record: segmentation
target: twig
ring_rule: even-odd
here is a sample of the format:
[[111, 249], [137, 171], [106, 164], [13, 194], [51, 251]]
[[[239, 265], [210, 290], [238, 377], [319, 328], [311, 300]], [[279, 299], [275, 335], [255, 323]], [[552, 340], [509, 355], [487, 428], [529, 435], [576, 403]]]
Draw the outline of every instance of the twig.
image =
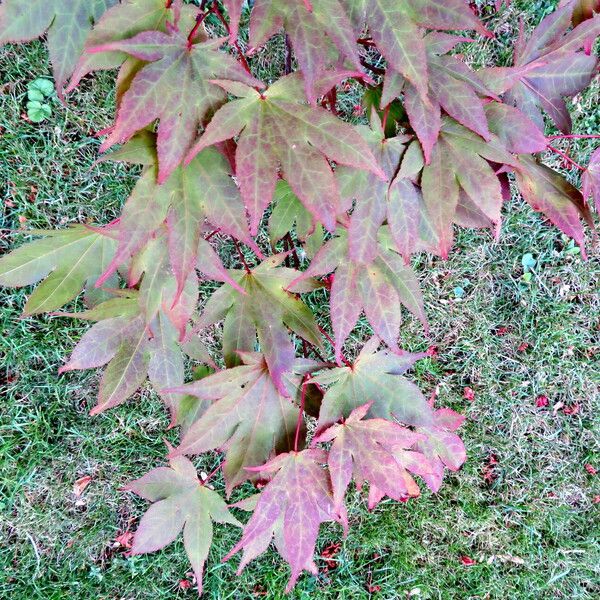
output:
[[294, 452], [298, 452], [298, 448], [299, 436], [305, 406], [306, 398], [306, 384], [310, 376], [310, 373], [304, 375], [301, 385], [301, 400], [296, 427], [294, 446]]
[[580, 170], [584, 171], [587, 170], [572, 159], [565, 153], [549, 144], [548, 143], [547, 148], [556, 153], [562, 157], [569, 163]]
[[250, 274], [251, 270], [246, 261], [239, 245], [237, 241], [232, 237], [233, 242], [236, 249], [238, 253], [240, 259], [246, 271], [246, 273]]
[[[335, 348], [335, 343], [329, 334], [320, 326], [318, 326], [319, 330], [321, 333], [334, 348]], [[346, 359], [346, 357], [342, 354], [341, 358], [344, 363], [347, 367], [352, 368], [353, 366], [351, 362]]]

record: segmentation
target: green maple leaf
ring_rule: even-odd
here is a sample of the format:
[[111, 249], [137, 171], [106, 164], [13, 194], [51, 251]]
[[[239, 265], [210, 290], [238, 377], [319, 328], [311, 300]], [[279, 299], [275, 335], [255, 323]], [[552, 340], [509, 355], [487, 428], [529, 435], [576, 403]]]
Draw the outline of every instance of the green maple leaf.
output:
[[334, 503], [336, 510], [342, 510], [345, 493], [352, 477], [358, 489], [362, 488], [365, 481], [369, 482], [371, 489], [369, 495], [369, 510], [385, 495], [398, 501], [417, 496], [421, 493], [418, 486], [408, 471], [421, 475], [432, 475], [434, 468], [426, 457], [413, 449], [417, 442], [426, 439], [424, 435], [420, 435], [391, 421], [379, 418], [365, 419], [372, 403], [368, 403], [353, 410], [344, 423], [331, 426], [316, 437], [315, 442], [333, 442], [328, 454], [328, 464], [333, 487]]
[[86, 38], [94, 22], [110, 7], [116, 4], [118, 0], [33, 0], [26, 2], [19, 0], [5, 0], [0, 7], [0, 44], [28, 41], [35, 39], [48, 32], [48, 46], [57, 90], [60, 95], [67, 80], [72, 73], [83, 50]]
[[376, 242], [376, 257], [369, 262], [359, 263], [350, 258], [348, 235], [344, 232], [328, 241], [316, 254], [308, 269], [291, 285], [294, 286], [308, 277], [313, 277], [335, 272], [330, 298], [331, 318], [335, 339], [335, 358], [340, 364], [342, 353], [342, 346], [358, 321], [360, 314], [364, 311], [374, 331], [393, 351], [399, 351], [397, 343], [401, 321], [401, 305], [405, 306], [427, 326], [422, 297], [418, 280], [411, 267], [406, 265], [399, 255], [385, 247], [383, 243]]
[[196, 422], [191, 425], [183, 437], [180, 446], [173, 451], [172, 456], [195, 454], [217, 449], [226, 449], [224, 471], [228, 494], [236, 486], [256, 476], [247, 468], [265, 463], [275, 450], [287, 450], [294, 447], [294, 437], [300, 407], [288, 396], [296, 398], [299, 394], [299, 388], [304, 374], [318, 367], [318, 363], [300, 359], [293, 362], [284, 381], [285, 396], [276, 388], [262, 354], [241, 353], [245, 364], [216, 373], [193, 383], [177, 387], [169, 391], [194, 396], [204, 402], [212, 402]]
[[304, 76], [305, 89], [307, 97], [312, 104], [316, 102], [315, 84], [323, 71], [331, 64], [338, 62], [338, 56], [333, 47], [338, 51], [342, 58], [348, 60], [355, 68], [357, 73], [361, 74], [361, 66], [352, 25], [339, 0], [320, 0], [312, 3], [309, 11], [305, 2], [293, 0], [256, 0], [251, 12], [249, 45], [253, 48], [258, 48], [283, 27], [291, 40], [300, 68]]
[[326, 460], [326, 454], [323, 450], [310, 449], [305, 451], [279, 455], [269, 463], [253, 470], [264, 476], [273, 476], [258, 497], [253, 514], [245, 528], [241, 539], [229, 553], [226, 559], [243, 549], [243, 556], [237, 574], [251, 561], [264, 552], [274, 537], [276, 549], [291, 567], [291, 574], [286, 590], [290, 592], [303, 569], [316, 575], [318, 571], [313, 559], [314, 551], [320, 525], [324, 522], [336, 521], [346, 524], [345, 513], [341, 515], [334, 508], [329, 475], [322, 465]]
[[385, 350], [377, 351], [380, 341], [373, 337], [363, 348], [353, 365], [327, 370], [312, 377], [310, 381], [328, 387], [321, 406], [317, 427], [321, 430], [343, 418], [347, 418], [353, 410], [371, 401], [368, 413], [369, 418], [395, 419], [412, 427], [431, 424], [432, 410], [417, 386], [402, 376], [418, 360], [425, 355], [407, 353], [395, 354]]
[[227, 366], [239, 364], [238, 351], [254, 351], [257, 337], [276, 386], [283, 395], [287, 394], [283, 375], [292, 367], [295, 350], [287, 328], [316, 347], [321, 347], [320, 333], [313, 314], [306, 305], [291, 292], [301, 293], [311, 291], [319, 287], [319, 283], [311, 279], [291, 287], [291, 283], [301, 275], [298, 271], [280, 266], [286, 255], [282, 254], [273, 256], [248, 272], [244, 270], [229, 270], [229, 275], [245, 293], [240, 292], [226, 285], [218, 289], [206, 303], [202, 316], [196, 324], [196, 328], [204, 328], [224, 319], [223, 349]]
[[129, 87], [121, 98], [114, 127], [100, 149], [106, 150], [116, 143], [124, 142], [154, 121], [159, 118], [157, 145], [159, 166], [158, 183], [164, 183], [178, 166], [193, 142], [197, 129], [227, 99], [224, 90], [210, 81], [218, 77], [243, 82], [251, 86], [263, 86], [260, 82], [247, 73], [233, 57], [218, 50], [225, 40], [219, 39], [202, 42], [189, 42], [185, 33], [172, 29], [169, 34], [158, 31], [145, 31], [127, 40], [109, 42], [89, 49], [90, 52], [121, 51], [147, 63], [134, 76]]
[[160, 550], [175, 540], [182, 530], [185, 549], [195, 574], [199, 593], [202, 594], [202, 579], [204, 566], [212, 543], [213, 531], [212, 521], [242, 527], [241, 523], [230, 513], [226, 504], [217, 492], [210, 489], [199, 480], [194, 466], [186, 457], [179, 457], [170, 460], [170, 466], [155, 468], [141, 478], [130, 483], [125, 489], [132, 491], [153, 503], [141, 520], [133, 539], [131, 554], [143, 554]]
[[340, 200], [335, 178], [327, 159], [383, 175], [367, 145], [353, 127], [343, 122], [324, 109], [307, 105], [300, 100], [302, 96], [302, 78], [295, 73], [279, 80], [262, 93], [245, 85], [223, 81], [217, 83], [240, 99], [229, 102], [217, 112], [188, 156], [187, 162], [203, 149], [233, 137], [240, 133], [236, 154], [236, 174], [244, 202], [250, 215], [251, 233], [256, 234], [264, 210], [271, 201], [278, 178], [279, 167], [294, 192], [314, 218], [332, 232], [335, 228], [335, 220]]
[[67, 229], [53, 231], [37, 230], [30, 231], [30, 235], [45, 236], [41, 239], [28, 243], [0, 258], [0, 285], [23, 287], [44, 280], [34, 291], [25, 305], [24, 314], [29, 315], [56, 310], [77, 296], [85, 286], [87, 296], [90, 300], [101, 299], [101, 295], [94, 294], [94, 287], [101, 274], [102, 270], [114, 255], [117, 246], [111, 238], [83, 225], [75, 225]]

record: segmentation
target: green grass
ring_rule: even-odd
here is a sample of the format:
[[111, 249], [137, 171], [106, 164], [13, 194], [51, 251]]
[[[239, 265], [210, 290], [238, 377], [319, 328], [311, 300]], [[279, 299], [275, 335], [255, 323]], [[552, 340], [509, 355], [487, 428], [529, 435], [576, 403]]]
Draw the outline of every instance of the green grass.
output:
[[[432, 337], [425, 341], [417, 324], [407, 319], [402, 341], [412, 351], [437, 345], [439, 357], [421, 362], [415, 376], [425, 393], [438, 385], [440, 402], [468, 415], [462, 434], [468, 448], [469, 460], [459, 473], [449, 476], [440, 493], [401, 505], [386, 500], [369, 515], [358, 493], [350, 497], [351, 535], [344, 541], [337, 525], [324, 528], [317, 551], [332, 543], [341, 543], [335, 567], [327, 572], [319, 559], [320, 577], [302, 576], [291, 598], [557, 598], [593, 599], [600, 595], [600, 561], [598, 481], [583, 468], [587, 462], [600, 469], [598, 385], [599, 267], [597, 254], [585, 262], [566, 251], [567, 241], [518, 198], [505, 207], [501, 240], [496, 243], [488, 232], [461, 231], [449, 262], [421, 255], [414, 261], [424, 284]], [[175, 432], [165, 432], [168, 420], [158, 398], [147, 388], [122, 407], [93, 419], [86, 414], [95, 401], [98, 373], [57, 375], [57, 370], [86, 326], [59, 317], [19, 318], [28, 291], [2, 290], [0, 312], [0, 599], [144, 599], [196, 597], [195, 590], [179, 590], [178, 583], [190, 572], [181, 541], [151, 556], [128, 558], [114, 544], [115, 535], [134, 527], [146, 504], [118, 488], [164, 460], [164, 438], [175, 442]], [[3, 204], [0, 245], [2, 252], [23, 242], [24, 236], [7, 234], [25, 217], [27, 227], [54, 227], [91, 218], [104, 223], [117, 214], [135, 179], [134, 171], [111, 163], [96, 165], [98, 141], [93, 133], [109, 124], [113, 107], [112, 76], [104, 73], [86, 81], [65, 107], [53, 103], [53, 118], [37, 126], [23, 120], [26, 83], [48, 73], [44, 47], [36, 43], [0, 51], [0, 198]], [[250, 565], [241, 577], [235, 576], [236, 559], [224, 564], [219, 561], [240, 534], [220, 527], [204, 579], [209, 598], [281, 598], [289, 570], [273, 550]], [[507, 60], [519, 10], [527, 8], [530, 22], [540, 18], [550, 2], [516, 2], [514, 10], [497, 18], [504, 35], [495, 45], [487, 41], [483, 54], [468, 54], [473, 63], [488, 64], [492, 55]], [[599, 87], [597, 83], [574, 103], [575, 131], [597, 133]], [[521, 258], [531, 252], [538, 263], [531, 285], [522, 282]], [[93, 481], [78, 500], [73, 493], [74, 481], [87, 474]], [[575, 159], [585, 163], [593, 144], [583, 141], [573, 148]], [[492, 483], [484, 481], [484, 469], [492, 454], [497, 460]], [[548, 409], [535, 408], [535, 398], [543, 393], [551, 400]], [[356, 331], [354, 344], [369, 334], [365, 321]], [[473, 403], [462, 398], [465, 385], [476, 391]], [[326, 320], [326, 308], [314, 297], [313, 308]], [[462, 565], [460, 556], [475, 558], [475, 566]], [[560, 405], [579, 408], [569, 416]], [[341, 98], [351, 110], [353, 97]], [[457, 300], [456, 287], [465, 293]], [[201, 466], [210, 469], [210, 457]], [[548, 163], [561, 167], [552, 156]]]

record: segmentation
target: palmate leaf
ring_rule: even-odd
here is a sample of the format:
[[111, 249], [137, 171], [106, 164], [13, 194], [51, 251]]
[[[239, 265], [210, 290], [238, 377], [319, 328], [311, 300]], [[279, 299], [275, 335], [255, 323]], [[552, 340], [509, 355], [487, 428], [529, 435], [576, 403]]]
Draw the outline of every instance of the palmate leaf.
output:
[[585, 256], [585, 237], [581, 221], [582, 217], [593, 228], [593, 221], [589, 207], [585, 203], [582, 193], [557, 172], [538, 162], [534, 158], [524, 155], [520, 157], [521, 168], [515, 171], [518, 186], [525, 200], [536, 210], [541, 212], [564, 233], [575, 240], [580, 247], [583, 255]]
[[361, 73], [360, 59], [352, 25], [343, 8], [340, 0], [317, 0], [309, 5], [301, 0], [256, 0], [251, 13], [249, 43], [252, 48], [260, 47], [283, 27], [291, 40], [300, 69], [303, 73], [306, 96], [313, 105], [318, 95], [315, 91], [315, 83], [325, 68], [338, 62], [334, 46], [342, 58], [350, 62], [359, 73]]
[[171, 388], [182, 384], [184, 379], [184, 365], [182, 351], [179, 342], [181, 322], [188, 319], [185, 294], [173, 307], [174, 286], [171, 286], [171, 296], [167, 295], [159, 305], [150, 320], [145, 312], [149, 285], [143, 280], [139, 290], [127, 290], [119, 293], [118, 297], [106, 301], [87, 311], [76, 313], [61, 313], [59, 315], [97, 321], [82, 337], [74, 349], [69, 360], [58, 372], [106, 367], [101, 379], [97, 405], [90, 411], [93, 416], [123, 403], [140, 388], [148, 376], [170, 412], [173, 425], [181, 422], [181, 405], [183, 398], [181, 394], [162, 393], [163, 389]]
[[373, 337], [363, 348], [352, 366], [341, 367], [324, 371], [312, 377], [310, 381], [322, 386], [329, 386], [322, 402], [317, 426], [318, 432], [343, 418], [347, 418], [353, 410], [369, 402], [371, 403], [368, 413], [369, 418], [394, 419], [411, 426], [424, 426], [432, 423], [432, 410], [417, 386], [402, 376], [414, 363], [425, 355], [408, 353], [394, 354], [386, 350], [377, 351], [380, 341]]
[[503, 202], [503, 196], [501, 182], [488, 161], [518, 168], [519, 164], [516, 158], [506, 150], [502, 141], [492, 133], [488, 143], [477, 135], [449, 118], [443, 118], [439, 140], [432, 150], [430, 163], [423, 168], [421, 183], [424, 201], [438, 238], [439, 252], [446, 259], [453, 244], [453, 223], [480, 224], [479, 226], [495, 226], [498, 231], [501, 218], [500, 212]]
[[328, 454], [328, 465], [333, 487], [334, 505], [337, 511], [343, 510], [344, 497], [352, 477], [359, 489], [367, 480], [370, 484], [369, 509], [373, 508], [385, 494], [398, 501], [418, 496], [421, 491], [409, 472], [424, 476], [432, 476], [434, 468], [426, 457], [413, 449], [416, 443], [427, 438], [389, 420], [377, 418], [365, 419], [372, 403], [368, 403], [353, 410], [343, 423], [331, 426], [315, 438], [314, 442], [333, 442]]
[[386, 174], [386, 180], [382, 181], [371, 174], [342, 167], [337, 169], [336, 173], [344, 202], [343, 209], [350, 209], [352, 200], [356, 200], [356, 205], [352, 214], [348, 230], [349, 258], [358, 264], [368, 264], [374, 261], [378, 255], [382, 224], [387, 221], [387, 231], [391, 236], [392, 243], [385, 245], [401, 253], [407, 266], [412, 253], [421, 250], [431, 251], [437, 242], [423, 199], [420, 189], [417, 185], [419, 173], [423, 167], [423, 155], [417, 141], [408, 144], [412, 138], [406, 135], [386, 137], [376, 111], [372, 111], [370, 128], [362, 126], [359, 130]]
[[217, 78], [239, 81], [251, 86], [263, 86], [260, 82], [247, 73], [233, 57], [218, 50], [225, 40], [221, 39], [190, 43], [185, 33], [173, 29], [169, 34], [158, 31], [143, 32], [127, 40], [114, 41], [89, 49], [90, 52], [120, 51], [148, 63], [134, 77], [129, 88], [124, 94], [119, 107], [114, 127], [100, 149], [106, 150], [116, 143], [125, 142], [135, 133], [159, 118], [158, 137], [159, 183], [164, 183], [178, 166], [193, 142], [197, 128], [220, 106], [227, 100], [223, 89], [209, 80]]
[[325, 452], [316, 448], [277, 456], [270, 463], [252, 470], [264, 476], [272, 476], [271, 480], [261, 492], [252, 516], [246, 526], [241, 539], [230, 552], [226, 559], [243, 549], [243, 554], [238, 573], [251, 561], [267, 550], [273, 537], [278, 552], [291, 567], [291, 574], [286, 590], [290, 592], [303, 569], [316, 575], [317, 571], [313, 558], [316, 541], [321, 523], [333, 521], [346, 522], [345, 514], [340, 514], [334, 508], [329, 474], [322, 466], [327, 460]]
[[213, 533], [212, 521], [242, 527], [241, 523], [230, 513], [228, 507], [219, 494], [202, 484], [192, 463], [186, 457], [178, 457], [170, 460], [170, 466], [155, 468], [142, 477], [128, 484], [125, 489], [133, 492], [153, 503], [141, 520], [134, 536], [131, 554], [136, 555], [157, 551], [172, 543], [183, 529], [184, 546], [195, 575], [199, 593], [202, 594], [202, 579], [204, 567], [212, 543]]
[[72, 91], [84, 77], [92, 71], [117, 68], [127, 59], [128, 55], [121, 51], [110, 51], [90, 54], [87, 50], [106, 44], [130, 38], [145, 31], [158, 31], [167, 32], [168, 26], [174, 26], [176, 18], [176, 8], [180, 9], [180, 14], [177, 26], [184, 31], [190, 30], [194, 24], [197, 11], [193, 6], [185, 5], [179, 8], [178, 1], [169, 6], [165, 0], [123, 0], [104, 13], [86, 39], [84, 51], [75, 68], [66, 91]]
[[92, 299], [102, 299], [101, 295], [94, 294], [94, 286], [102, 271], [115, 253], [116, 243], [111, 238], [83, 225], [75, 225], [69, 228], [55, 231], [36, 230], [29, 232], [33, 235], [44, 236], [42, 239], [27, 243], [11, 253], [0, 258], [0, 285], [22, 287], [44, 280], [34, 291], [25, 305], [24, 314], [31, 315], [56, 310], [77, 296], [85, 286], [87, 295], [92, 294]]
[[421, 436], [416, 445], [416, 449], [426, 457], [432, 467], [431, 471], [419, 473], [433, 492], [437, 492], [441, 485], [445, 468], [457, 472], [466, 459], [466, 452], [464, 444], [460, 438], [455, 432], [465, 420], [463, 416], [449, 409], [444, 408], [434, 411], [431, 423], [415, 430]]
[[526, 42], [522, 37], [515, 45], [514, 67], [492, 67], [481, 72], [485, 82], [495, 93], [504, 94], [504, 101], [508, 104], [516, 105], [534, 121], [540, 130], [544, 131], [543, 109], [554, 122], [559, 129], [567, 134], [571, 129], [571, 119], [564, 98], [578, 93], [589, 84], [597, 66], [597, 58], [589, 53], [580, 52], [587, 42], [600, 34], [600, 15], [584, 22], [569, 32], [574, 4], [570, 3], [545, 17]]
[[335, 272], [330, 298], [331, 318], [335, 339], [335, 358], [340, 364], [343, 344], [354, 328], [363, 310], [374, 331], [393, 350], [399, 352], [397, 341], [401, 320], [401, 304], [405, 306], [427, 326], [422, 296], [417, 278], [410, 266], [407, 266], [399, 255], [385, 247], [382, 243], [377, 243], [377, 254], [373, 261], [363, 264], [354, 262], [349, 253], [348, 236], [343, 231], [339, 236], [331, 239], [318, 251], [309, 267], [291, 286], [297, 285], [309, 277], [313, 277]]
[[321, 347], [320, 333], [313, 314], [303, 302], [290, 292], [301, 293], [308, 292], [320, 287], [319, 283], [311, 279], [291, 287], [292, 281], [301, 275], [298, 271], [280, 266], [286, 255], [281, 254], [273, 256], [248, 272], [244, 270], [229, 270], [229, 275], [245, 293], [240, 292], [226, 285], [218, 289], [207, 302], [202, 315], [196, 325], [197, 329], [208, 327], [224, 319], [223, 348], [226, 364], [231, 367], [239, 363], [238, 351], [251, 352], [255, 350], [257, 336], [275, 385], [283, 395], [288, 395], [283, 375], [292, 368], [295, 350], [287, 328], [314, 346]]
[[60, 95], [67, 80], [72, 73], [83, 50], [86, 38], [93, 25], [107, 9], [116, 4], [118, 0], [33, 0], [26, 2], [19, 0], [4, 0], [0, 6], [0, 44], [33, 40], [48, 32], [48, 47], [57, 90]]
[[468, 6], [463, 0], [453, 0], [441, 2], [434, 0], [358, 0], [342, 0], [348, 11], [352, 10], [356, 16], [360, 11], [362, 19], [369, 26], [369, 31], [379, 50], [393, 70], [405, 77], [415, 88], [425, 103], [428, 104], [428, 71], [426, 45], [421, 28], [441, 30], [475, 30], [485, 35], [490, 35]]
[[299, 395], [299, 387], [305, 374], [319, 367], [319, 363], [302, 359], [295, 359], [285, 380], [286, 391], [285, 396], [276, 388], [262, 355], [253, 353], [240, 353], [246, 364], [216, 373], [197, 382], [174, 388], [172, 392], [189, 394], [203, 401], [213, 402], [195, 423], [186, 432], [179, 447], [172, 452], [172, 456], [198, 454], [217, 449], [226, 449], [224, 469], [228, 495], [234, 487], [256, 476], [246, 468], [265, 463], [275, 450], [284, 451], [293, 448], [294, 438], [299, 408], [292, 399]]
[[484, 110], [482, 98], [495, 96], [486, 87], [475, 72], [470, 69], [459, 57], [446, 55], [454, 46], [466, 39], [438, 32], [432, 32], [425, 37], [429, 75], [429, 105], [424, 101], [416, 88], [397, 73], [387, 70], [382, 99], [383, 107], [404, 91], [404, 105], [409, 117], [411, 125], [417, 134], [422, 145], [426, 161], [430, 162], [432, 149], [436, 142], [442, 125], [442, 109], [457, 121], [487, 140], [491, 138]]
[[187, 167], [178, 167], [168, 180], [161, 185], [156, 182], [157, 168], [154, 164], [155, 135], [147, 132], [136, 136], [120, 149], [104, 158], [150, 166], [140, 178], [125, 205], [118, 226], [118, 250], [100, 281], [110, 276], [123, 264], [144, 247], [150, 238], [166, 225], [169, 261], [177, 281], [177, 294], [181, 293], [190, 274], [196, 267], [209, 278], [233, 283], [213, 249], [201, 236], [204, 223], [207, 219], [213, 226], [247, 244], [261, 257], [260, 251], [247, 231], [247, 222], [239, 191], [231, 177], [230, 167], [226, 159], [213, 147], [201, 152]]
[[284, 178], [310, 213], [331, 232], [335, 229], [335, 220], [340, 201], [338, 188], [328, 160], [383, 175], [368, 147], [353, 127], [341, 121], [323, 108], [309, 106], [302, 102], [302, 78], [295, 73], [280, 79], [261, 94], [251, 87], [223, 81], [217, 82], [226, 90], [240, 98], [227, 104], [217, 112], [187, 157], [187, 163], [200, 151], [212, 145], [234, 137], [241, 132], [236, 153], [236, 174], [244, 202], [250, 216], [250, 231], [256, 235], [263, 212], [273, 197], [280, 166]]

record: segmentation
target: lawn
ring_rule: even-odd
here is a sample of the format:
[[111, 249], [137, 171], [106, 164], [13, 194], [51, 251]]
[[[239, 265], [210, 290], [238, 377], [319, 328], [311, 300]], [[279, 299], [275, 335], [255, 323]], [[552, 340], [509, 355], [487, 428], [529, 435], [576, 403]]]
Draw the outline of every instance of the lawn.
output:
[[[600, 441], [598, 252], [593, 250], [585, 263], [562, 235], [516, 196], [505, 208], [502, 235], [497, 243], [489, 232], [460, 231], [450, 261], [423, 255], [414, 259], [426, 297], [432, 334], [425, 340], [417, 323], [407, 319], [402, 336], [404, 346], [412, 351], [434, 349], [413, 375], [426, 394], [438, 387], [439, 403], [467, 414], [462, 434], [468, 449], [468, 461], [461, 471], [448, 477], [441, 491], [403, 504], [385, 500], [370, 514], [358, 492], [350, 501], [351, 535], [345, 540], [339, 527], [332, 525], [323, 529], [317, 552], [334, 556], [318, 558], [319, 577], [302, 576], [290, 598], [553, 598], [590, 599], [600, 597], [600, 474]], [[147, 387], [123, 406], [91, 419], [88, 414], [97, 392], [98, 373], [57, 375], [58, 369], [86, 326], [61, 317], [19, 318], [29, 290], [0, 290], [0, 599], [140, 599], [193, 598], [198, 594], [179, 582], [192, 580], [181, 541], [154, 555], [129, 558], [115, 539], [134, 528], [147, 504], [119, 488], [165, 460], [164, 440], [176, 441], [176, 432], [164, 432], [169, 421], [157, 396]], [[136, 171], [111, 162], [96, 164], [99, 142], [94, 133], [109, 125], [114, 104], [113, 75], [107, 72], [86, 80], [65, 106], [54, 101], [52, 117], [38, 125], [25, 119], [26, 83], [49, 73], [44, 45], [0, 48], [0, 254], [28, 239], [12, 230], [60, 226], [89, 219], [105, 223], [117, 215], [135, 180]], [[204, 578], [207, 598], [282, 598], [289, 569], [273, 550], [250, 565], [239, 578], [235, 573], [238, 558], [222, 564], [221, 559], [239, 536], [238, 531], [219, 528]], [[531, 26], [555, 3], [516, 1], [511, 8], [487, 23], [499, 36], [467, 54], [478, 65], [509, 58], [520, 12]], [[599, 133], [599, 81], [573, 102], [574, 132]], [[594, 145], [584, 140], [571, 147], [573, 159], [585, 163]], [[358, 343], [369, 334], [364, 321], [354, 334]], [[523, 280], [524, 262], [534, 265], [530, 282]], [[76, 481], [91, 476], [90, 484], [78, 495]], [[549, 154], [546, 163], [562, 169], [560, 158]], [[326, 324], [326, 307], [316, 305], [320, 320]], [[351, 110], [353, 102], [350, 96], [340, 99]], [[273, 43], [272, 56], [278, 60], [278, 41]], [[269, 56], [260, 63], [268, 76]], [[198, 467], [211, 470], [210, 459]]]

